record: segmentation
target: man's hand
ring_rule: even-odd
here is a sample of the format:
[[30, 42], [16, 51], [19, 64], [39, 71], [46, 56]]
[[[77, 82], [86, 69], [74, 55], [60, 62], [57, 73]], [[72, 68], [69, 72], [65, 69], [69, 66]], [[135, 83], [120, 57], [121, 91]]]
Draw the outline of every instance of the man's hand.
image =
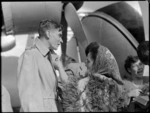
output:
[[58, 70], [59, 70], [59, 69], [62, 65], [62, 61], [61, 63], [60, 58], [57, 54], [53, 54], [51, 55], [52, 57], [52, 63], [54, 67]]
[[60, 80], [65, 83], [69, 82], [68, 81], [68, 76], [64, 70], [62, 63], [59, 56], [55, 54], [50, 55], [52, 56], [52, 63], [56, 70], [57, 69], [59, 72], [60, 76]]

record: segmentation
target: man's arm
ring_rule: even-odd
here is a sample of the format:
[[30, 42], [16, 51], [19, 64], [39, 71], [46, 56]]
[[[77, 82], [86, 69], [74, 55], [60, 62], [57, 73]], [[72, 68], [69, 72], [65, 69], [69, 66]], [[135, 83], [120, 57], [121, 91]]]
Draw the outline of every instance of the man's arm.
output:
[[21, 108], [22, 107], [24, 112], [43, 111], [44, 111], [43, 106], [42, 91], [41, 93], [40, 79], [39, 77], [37, 63], [36, 65], [34, 54], [33, 56], [34, 52], [33, 51], [27, 50], [20, 58], [18, 64], [18, 87], [21, 104]]

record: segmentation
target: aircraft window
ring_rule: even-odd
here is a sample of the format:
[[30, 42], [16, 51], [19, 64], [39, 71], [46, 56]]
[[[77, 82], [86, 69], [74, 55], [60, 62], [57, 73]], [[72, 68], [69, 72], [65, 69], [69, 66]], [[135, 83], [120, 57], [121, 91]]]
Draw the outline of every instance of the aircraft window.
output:
[[143, 16], [139, 13], [132, 7], [126, 2], [118, 2], [120, 3], [115, 3], [111, 5], [105, 7], [97, 10], [96, 12], [103, 12], [111, 16], [120, 22], [135, 38], [139, 43], [145, 40], [144, 29], [142, 17]]

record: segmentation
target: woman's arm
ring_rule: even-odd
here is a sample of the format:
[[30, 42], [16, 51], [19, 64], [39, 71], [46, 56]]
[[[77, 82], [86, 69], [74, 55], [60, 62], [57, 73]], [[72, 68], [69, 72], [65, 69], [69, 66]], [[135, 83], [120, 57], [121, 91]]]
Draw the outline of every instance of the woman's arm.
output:
[[98, 73], [94, 73], [96, 74], [93, 74], [93, 76], [98, 77], [103, 80], [112, 80], [112, 78], [109, 78], [105, 76]]

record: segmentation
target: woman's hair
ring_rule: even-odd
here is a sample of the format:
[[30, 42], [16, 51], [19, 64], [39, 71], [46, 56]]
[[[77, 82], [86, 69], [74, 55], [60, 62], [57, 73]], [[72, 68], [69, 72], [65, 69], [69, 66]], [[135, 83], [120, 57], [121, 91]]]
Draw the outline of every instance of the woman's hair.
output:
[[86, 57], [90, 52], [91, 54], [92, 59], [94, 62], [94, 64], [98, 53], [99, 44], [97, 42], [93, 42], [89, 44], [85, 50]]
[[131, 65], [139, 60], [138, 56], [134, 56], [130, 55], [130, 57], [129, 55], [125, 61], [125, 62], [124, 66], [126, 71], [130, 74], [132, 73], [128, 71], [130, 70], [129, 69], [131, 68]]
[[146, 64], [145, 65], [149, 64], [149, 41], [145, 41], [141, 43], [140, 43], [137, 49], [137, 52], [138, 56], [142, 63]]
[[46, 20], [48, 19], [44, 20], [43, 20], [40, 22], [38, 32], [39, 30], [39, 36], [44, 36], [46, 31], [49, 30], [56, 29], [60, 29], [58, 30], [62, 31], [62, 25], [61, 25], [57, 23], [52, 20]]

